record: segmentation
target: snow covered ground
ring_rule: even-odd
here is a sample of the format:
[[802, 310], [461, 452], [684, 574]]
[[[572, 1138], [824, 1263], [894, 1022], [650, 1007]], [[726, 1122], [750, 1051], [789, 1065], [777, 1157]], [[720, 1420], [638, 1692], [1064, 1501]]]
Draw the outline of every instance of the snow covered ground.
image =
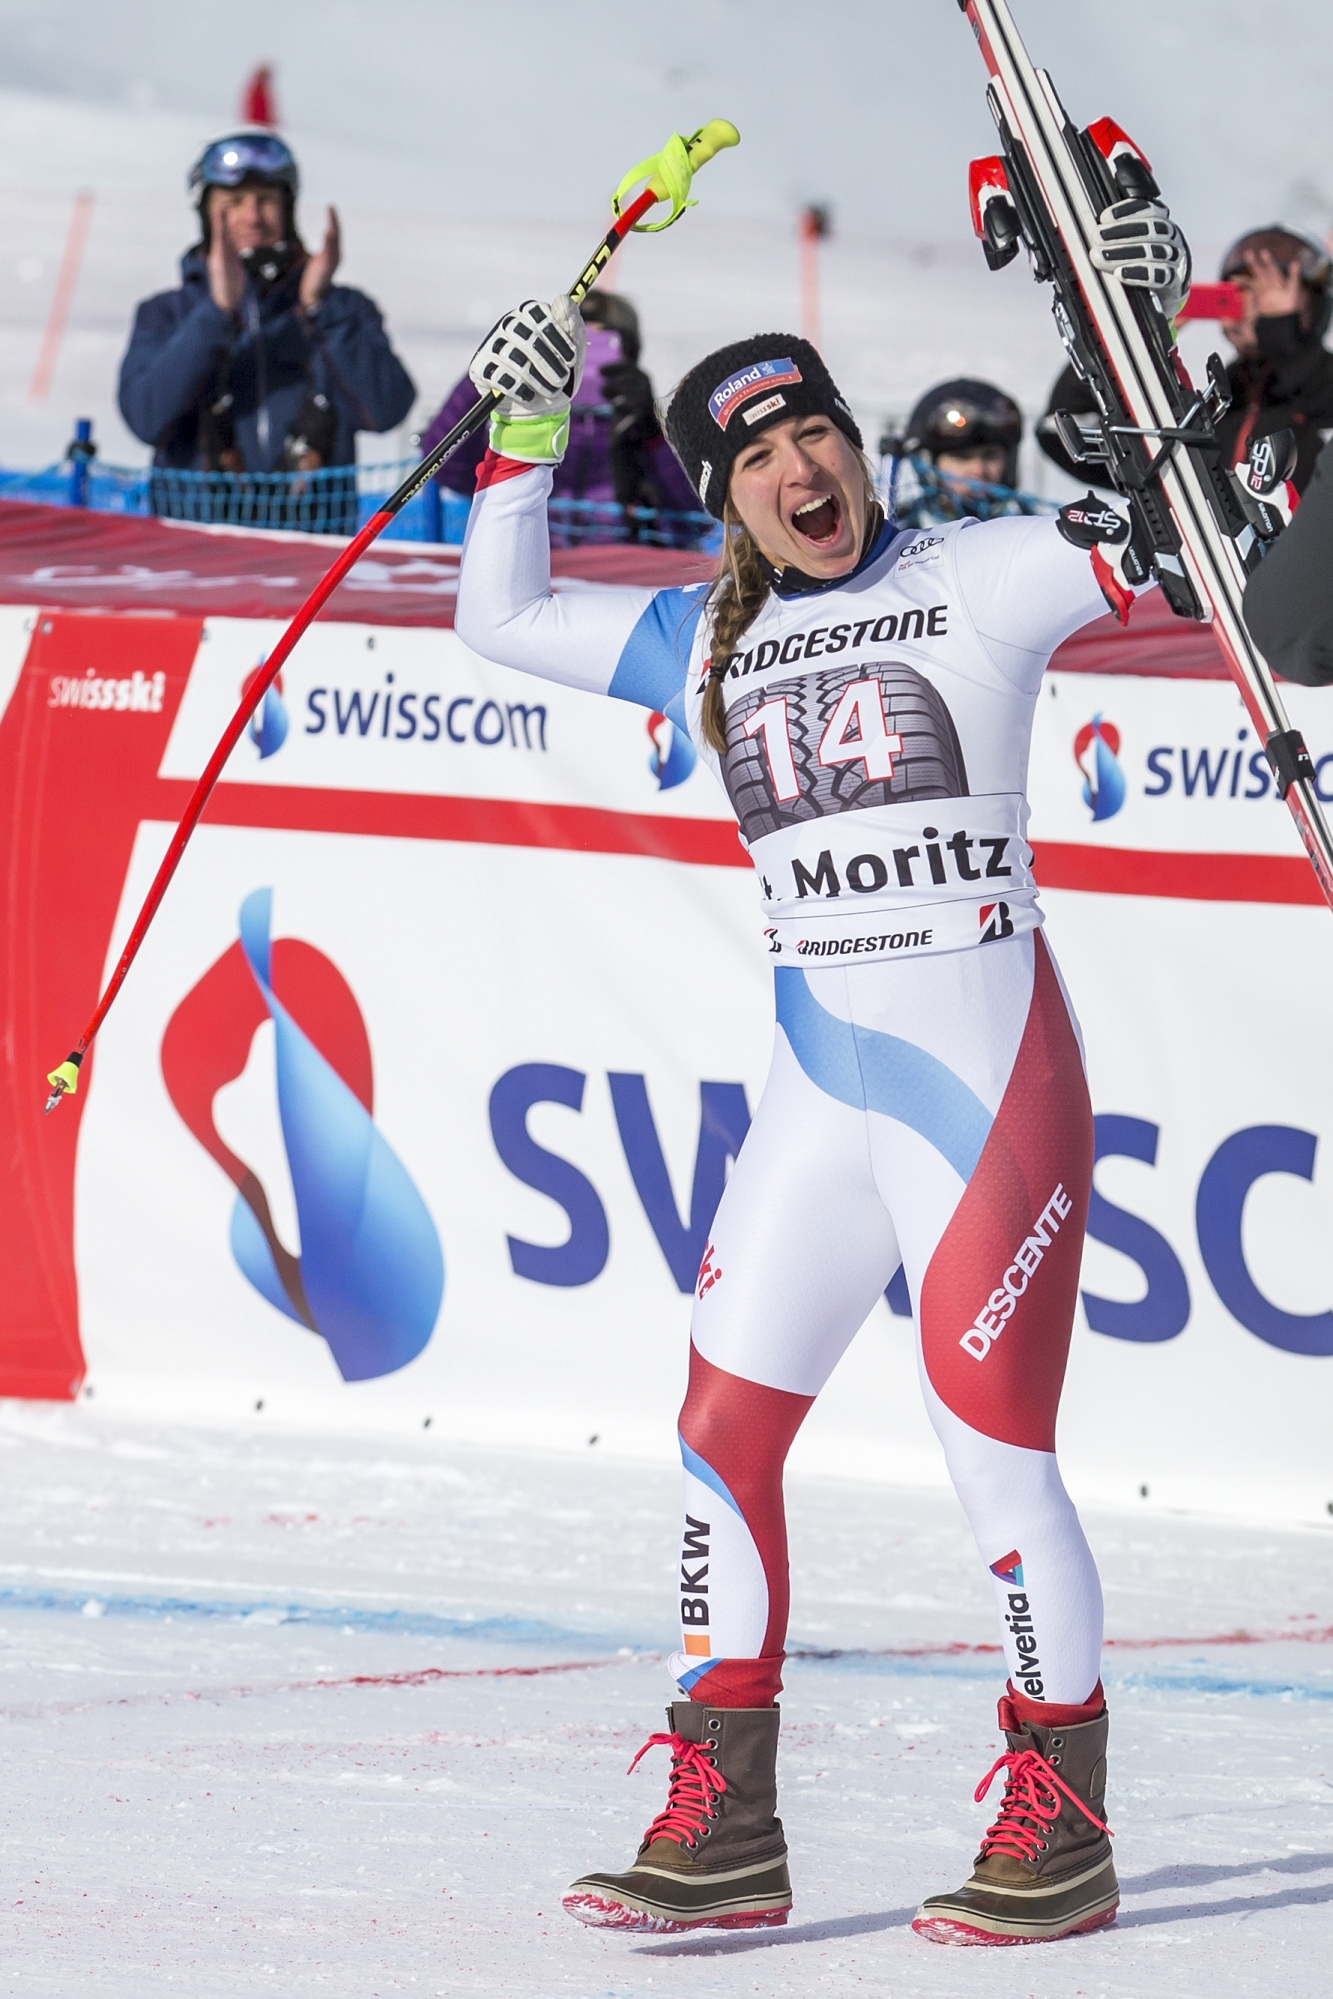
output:
[[794, 1478], [790, 1490], [795, 1590], [782, 1806], [792, 1849], [797, 1902], [785, 1931], [633, 1941], [585, 1931], [560, 1914], [559, 1889], [584, 1866], [623, 1864], [662, 1797], [662, 1753], [623, 1774], [665, 1701], [676, 1478], [664, 1468], [579, 1456], [504, 1455], [437, 1443], [297, 1438], [268, 1430], [259, 1411], [248, 1434], [149, 1428], [73, 1407], [0, 1406], [0, 1719], [5, 1747], [0, 1993], [138, 1998], [155, 1993], [504, 1994], [506, 1999], [711, 1999], [711, 1995], [909, 1993], [927, 1999], [1249, 1999], [1262, 1990], [1307, 1999], [1326, 1993], [1333, 1931], [1333, 1533], [1099, 1512], [1087, 1520], [1107, 1585], [1112, 1752], [1110, 1802], [1125, 1902], [1115, 1929], [1075, 1942], [999, 1954], [945, 1952], [907, 1928], [920, 1895], [963, 1878], [985, 1817], [970, 1794], [997, 1751], [990, 1595], [955, 1502], [938, 1493]]

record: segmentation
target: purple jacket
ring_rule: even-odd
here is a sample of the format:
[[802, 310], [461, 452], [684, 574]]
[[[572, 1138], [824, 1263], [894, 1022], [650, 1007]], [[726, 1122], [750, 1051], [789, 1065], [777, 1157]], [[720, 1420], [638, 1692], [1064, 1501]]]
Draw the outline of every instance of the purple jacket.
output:
[[[616, 496], [611, 447], [612, 408], [597, 398], [600, 370], [590, 356], [590, 364], [572, 408], [570, 440], [566, 456], [554, 472], [553, 497], [612, 502]], [[666, 510], [699, 512], [698, 498], [661, 432], [637, 448], [647, 483], [657, 491], [657, 504]], [[486, 451], [487, 432], [483, 426], [447, 460], [436, 476], [441, 485], [470, 498], [475, 490], [476, 471]], [[427, 453], [474, 404], [478, 394], [466, 375], [455, 387], [422, 436], [421, 451]]]

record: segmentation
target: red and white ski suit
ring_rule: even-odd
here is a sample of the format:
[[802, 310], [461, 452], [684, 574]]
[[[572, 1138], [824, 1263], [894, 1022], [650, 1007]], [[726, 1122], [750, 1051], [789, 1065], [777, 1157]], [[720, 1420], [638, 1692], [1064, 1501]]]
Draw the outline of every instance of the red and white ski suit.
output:
[[726, 665], [727, 753], [706, 746], [699, 722], [711, 651], [703, 590], [551, 592], [545, 510], [550, 471], [487, 459], [465, 546], [456, 628], [474, 650], [499, 663], [662, 710], [684, 726], [726, 786], [760, 879], [764, 931], [775, 970], [777, 1033], [770, 1077], [715, 1219], [693, 1313], [690, 1385], [680, 1422], [685, 1478], [677, 1680], [715, 1705], [762, 1706], [779, 1691], [789, 1598], [781, 1467], [810, 1404], [901, 1263], [913, 1302], [925, 1401], [995, 1589], [1010, 1676], [1032, 1700], [1084, 1704], [1098, 1683], [1102, 1612], [1096, 1569], [1056, 1465], [1054, 1429], [1072, 1325], [1093, 1155], [1092, 1122], [1077, 1024], [1045, 937], [1027, 843], [1026, 771], [1033, 709], [1050, 652], [1106, 608], [1088, 556], [1062, 539], [1053, 519], [1018, 517], [899, 533], [889, 523], [851, 576], [801, 595], [772, 594]]

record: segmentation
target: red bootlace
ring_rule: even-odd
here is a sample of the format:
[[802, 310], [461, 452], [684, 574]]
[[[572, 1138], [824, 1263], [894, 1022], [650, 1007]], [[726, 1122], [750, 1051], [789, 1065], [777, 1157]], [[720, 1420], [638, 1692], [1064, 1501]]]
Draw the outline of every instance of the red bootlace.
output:
[[670, 1747], [673, 1756], [667, 1804], [652, 1822], [644, 1835], [645, 1844], [657, 1838], [668, 1838], [683, 1846], [694, 1847], [694, 1835], [711, 1815], [712, 1798], [727, 1791], [727, 1783], [711, 1760], [704, 1746], [673, 1733], [657, 1733], [652, 1735], [635, 1756], [626, 1774], [631, 1774], [643, 1756], [652, 1747], [662, 1745]]
[[998, 1771], [1007, 1770], [1005, 1792], [997, 1818], [981, 1841], [982, 1858], [994, 1849], [1007, 1851], [1032, 1864], [1049, 1844], [1047, 1837], [1061, 1810], [1061, 1795], [1071, 1801], [1080, 1813], [1095, 1827], [1113, 1837], [1108, 1826], [1091, 1811], [1042, 1756], [1032, 1749], [1002, 1754], [975, 1790], [976, 1802], [984, 1800]]

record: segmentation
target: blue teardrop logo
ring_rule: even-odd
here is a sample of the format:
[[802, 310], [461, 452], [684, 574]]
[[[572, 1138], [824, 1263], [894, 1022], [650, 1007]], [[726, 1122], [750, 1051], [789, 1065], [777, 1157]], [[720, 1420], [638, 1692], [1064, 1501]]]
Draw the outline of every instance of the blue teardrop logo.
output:
[[1121, 741], [1119, 730], [1099, 713], [1077, 732], [1074, 742], [1074, 758], [1083, 776], [1082, 796], [1095, 822], [1106, 820], [1115, 815], [1123, 806], [1126, 794], [1125, 779], [1118, 760]]
[[[230, 1248], [247, 1280], [276, 1310], [325, 1339], [344, 1380], [359, 1381], [394, 1372], [419, 1355], [431, 1337], [442, 1303], [445, 1273], [439, 1235], [417, 1187], [373, 1122], [373, 1081], [369, 1041], [355, 996], [330, 959], [300, 939], [270, 941], [271, 889], [248, 895], [240, 910], [239, 938], [177, 1006], [163, 1038], [161, 1060], [165, 1083], [178, 1114], [238, 1188], [230, 1229]], [[256, 1174], [223, 1143], [213, 1119], [213, 1097], [247, 1067], [254, 1033], [266, 1017], [274, 1022], [278, 1108], [298, 1219], [301, 1252], [294, 1254], [279, 1239], [266, 1191]]]

